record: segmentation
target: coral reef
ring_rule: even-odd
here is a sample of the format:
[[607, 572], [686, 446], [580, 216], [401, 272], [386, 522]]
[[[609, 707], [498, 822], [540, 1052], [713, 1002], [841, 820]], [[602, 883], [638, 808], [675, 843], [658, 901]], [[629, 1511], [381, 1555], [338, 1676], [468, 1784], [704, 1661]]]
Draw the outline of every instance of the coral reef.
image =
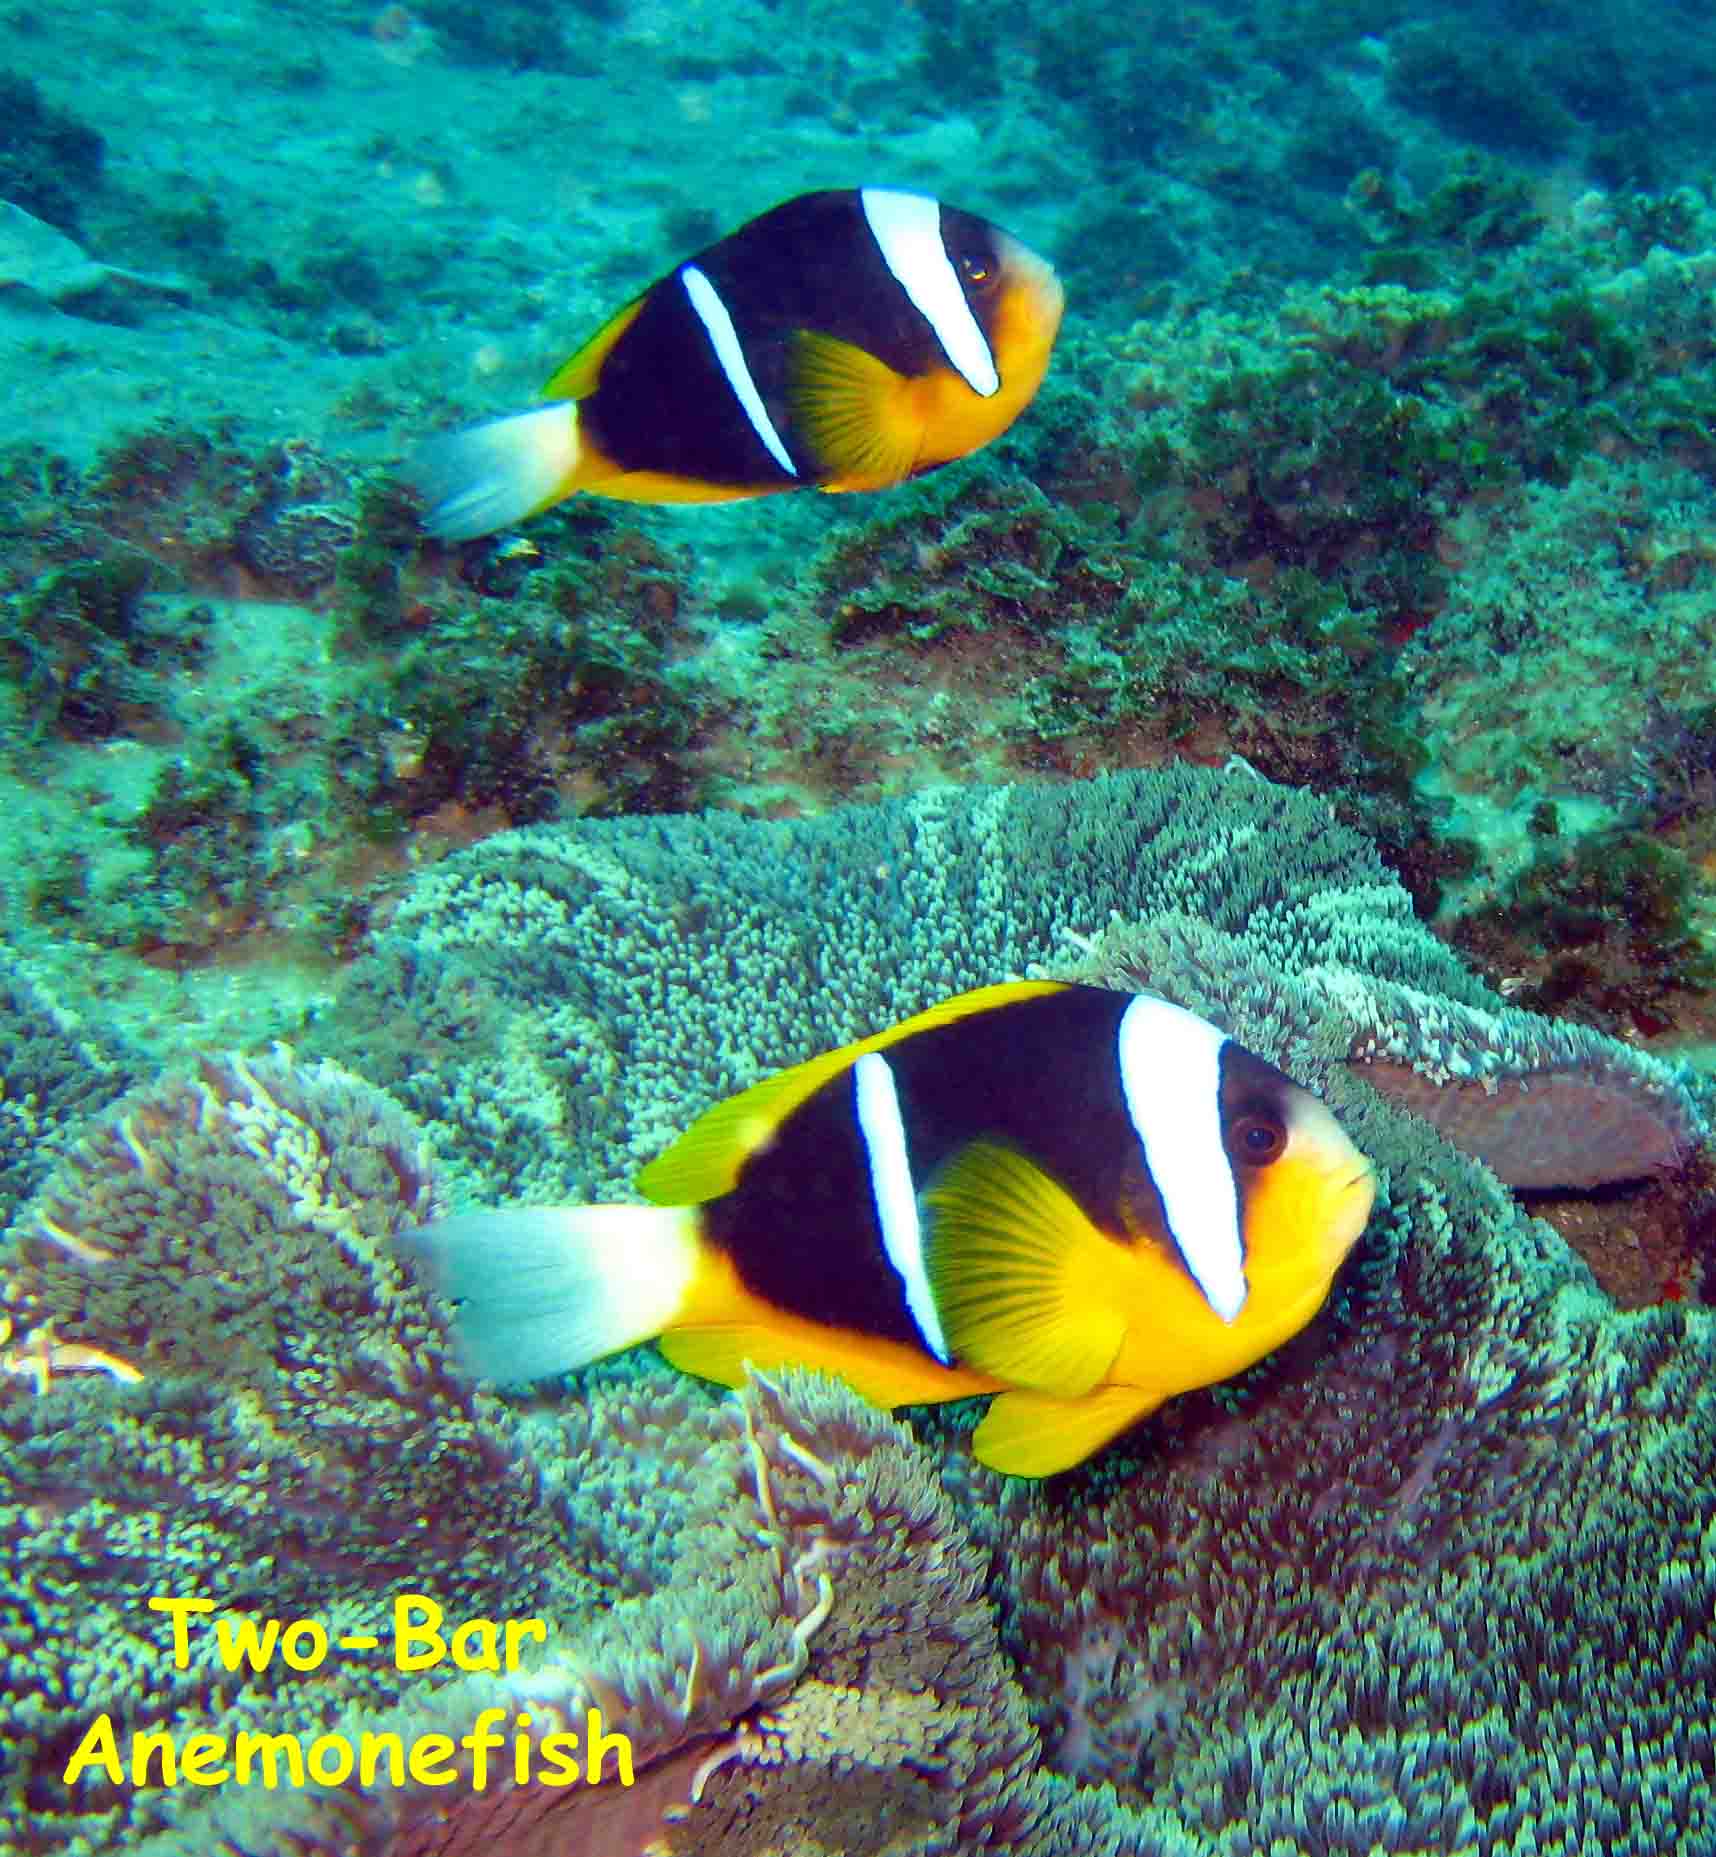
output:
[[[412, 1128], [378, 1090], [286, 1058], [210, 1061], [113, 1104], [8, 1236], [5, 1534], [11, 1559], [5, 1733], [30, 1853], [119, 1838], [158, 1857], [222, 1846], [252, 1856], [657, 1848], [689, 1857], [826, 1847], [894, 1854], [1005, 1849], [1026, 1857], [1303, 1857], [1532, 1843], [1572, 1857], [1592, 1824], [1626, 1857], [1692, 1847], [1716, 1832], [1709, 1719], [1716, 1589], [1701, 1545], [1711, 1522], [1713, 1318], [1702, 1307], [1619, 1313], [1557, 1234], [1396, 1098], [1457, 1094], [1456, 1135], [1541, 1157], [1545, 1121], [1576, 1119], [1615, 1173], [1672, 1166], [1709, 1143], [1705, 1110], [1668, 1069], [1598, 1034], [1556, 1028], [1499, 1002], [1422, 928], [1372, 852], [1315, 801], [1239, 773], [1172, 772], [1063, 788], [941, 793], [809, 824], [599, 821], [497, 839], [425, 875], [373, 958], [376, 1019], [352, 1041], [382, 1060], [381, 1023], [422, 1051], [427, 1007], [481, 1001], [499, 1048], [453, 1083], [483, 1115], [433, 1101], [462, 1163], [506, 1180], [507, 1053], [538, 1075], [547, 1024], [605, 1085], [579, 1100], [574, 1135], [600, 1185], [709, 1095], [954, 984], [1044, 964], [1157, 985], [1322, 1089], [1381, 1170], [1382, 1210], [1314, 1328], [1233, 1385], [1190, 1395], [1086, 1467], [1047, 1484], [1011, 1483], [973, 1464], [957, 1406], [903, 1425], [804, 1375], [757, 1381], [725, 1401], [645, 1360], [591, 1370], [571, 1401], [498, 1402], [459, 1379], [440, 1322], [385, 1245], [440, 1192]], [[486, 1707], [573, 1729], [593, 1706], [632, 1741], [637, 1785], [428, 1787], [337, 1778], [302, 1791], [60, 1788], [53, 1775], [90, 1720], [89, 1695], [110, 1697], [128, 1728], [171, 1720], [334, 1734], [464, 1732]], [[361, 1629], [404, 1587], [494, 1615], [552, 1615], [550, 1640], [516, 1668], [412, 1680], [349, 1660], [313, 1679], [165, 1672], [136, 1620], [165, 1560], [228, 1609], [250, 1611], [266, 1563], [267, 1606]]]
[[1709, 991], [1716, 978], [1716, 962], [1701, 930], [1699, 868], [1681, 853], [1642, 832], [1617, 829], [1566, 845], [1548, 837], [1492, 904], [1470, 910], [1456, 927], [1456, 942], [1493, 966], [1511, 969], [1518, 1003], [1539, 1010], [1567, 1013], [1614, 1030], [1661, 1035], [1676, 1023], [1678, 1004]]
[[629, 1741], [636, 1789], [622, 1793], [610, 1774], [594, 1789], [503, 1782], [477, 1798], [424, 1789], [341, 1786], [263, 1807], [218, 1800], [143, 1847], [150, 1857], [189, 1852], [218, 1833], [236, 1851], [266, 1857], [284, 1849], [406, 1853], [432, 1834], [437, 1850], [582, 1853], [644, 1847], [689, 1853], [797, 1849], [812, 1827], [827, 1848], [905, 1851], [1027, 1847], [1053, 1791], [1031, 1777], [1037, 1751], [1020, 1692], [1003, 1662], [983, 1587], [984, 1559], [967, 1544], [930, 1459], [904, 1429], [841, 1388], [789, 1373], [777, 1383], [759, 1377], [734, 1401], [675, 1422], [668, 1459], [697, 1462], [695, 1489], [670, 1523], [678, 1554], [658, 1588], [615, 1609], [576, 1645], [519, 1672], [457, 1683], [406, 1711], [347, 1719], [348, 1735], [409, 1722], [409, 1733], [466, 1729], [484, 1707], [527, 1712], [534, 1725], [584, 1723], [591, 1707]]
[[[1201, 1], [1124, 20], [1093, 0], [1043, 0], [1000, 31], [976, 0], [913, 0], [878, 31], [838, 0], [307, 9], [284, 38], [246, 8], [167, 13], [145, 47], [126, 9], [13, 7], [0, 23], [0, 333], [19, 410], [0, 460], [0, 1211], [0, 1593], [0, 1847], [8, 1857], [316, 1857], [1006, 1850], [1018, 1857], [1359, 1857], [1444, 1850], [1651, 1857], [1714, 1848], [1716, 1194], [1708, 1083], [1638, 1048], [1716, 1034], [1716, 331], [1716, 23], [1703, 0]], [[890, 1419], [796, 1375], [723, 1399], [639, 1355], [510, 1402], [469, 1384], [390, 1238], [452, 1198], [612, 1194], [700, 1108], [756, 1076], [964, 986], [1033, 970], [1158, 988], [1214, 1017], [1322, 1091], [1380, 1166], [1379, 1215], [1316, 1327], [1236, 1384], [1190, 1396], [1073, 1476], [1024, 1488], [971, 1465], [961, 1409]], [[890, 497], [664, 512], [579, 506], [467, 549], [430, 544], [389, 468], [414, 435], [531, 392], [547, 356], [749, 207], [876, 163], [1057, 253], [1076, 309], [1033, 415], [984, 457]], [[486, 1706], [572, 1729], [595, 1704], [633, 1738], [636, 1787], [66, 1788], [63, 1763], [103, 1704], [133, 1729], [464, 1732]], [[407, 1677], [380, 1661], [228, 1672], [205, 1640], [180, 1672], [145, 1601], [168, 1580], [247, 1621], [276, 1612], [371, 1631], [411, 1586], [458, 1610], [550, 1618], [550, 1639], [520, 1670]], [[1157, 769], [1185, 756], [1203, 768], [998, 793], [939, 783]]]
[[42, 842], [5, 888], [13, 919], [178, 968], [284, 948], [326, 958], [353, 932], [352, 892], [418, 846], [555, 813], [689, 804], [703, 780], [689, 749], [694, 713], [669, 676], [680, 598], [676, 561], [608, 516], [581, 511], [523, 559], [496, 553], [455, 578], [431, 563], [405, 494], [376, 474], [355, 478], [304, 443], [246, 455], [207, 435], [160, 429], [116, 450], [75, 485], [20, 467], [0, 490], [0, 528], [17, 538], [0, 578], [0, 664], [12, 673], [11, 731], [0, 743], [15, 775], [46, 758], [55, 776], [21, 796]]
[[1660, 151], [1673, 146], [1716, 82], [1716, 42], [1701, 19], [1686, 32], [1640, 33], [1623, 0], [1576, 9], [1522, 6], [1502, 8], [1503, 18], [1482, 5], [1457, 4], [1438, 20], [1407, 23], [1390, 35], [1389, 93], [1403, 108], [1427, 118], [1450, 136], [1537, 161], [1577, 151], [1605, 185], [1654, 186], [1667, 169]]
[[[392, 1592], [433, 1584], [440, 1602], [476, 1614], [511, 1603], [517, 1616], [535, 1610], [547, 1581], [570, 1612], [581, 1602], [578, 1577], [559, 1561], [554, 1523], [513, 1440], [514, 1418], [457, 1374], [438, 1315], [410, 1283], [386, 1240], [445, 1204], [419, 1135], [382, 1095], [329, 1065], [301, 1067], [279, 1057], [207, 1061], [122, 1096], [70, 1153], [7, 1234], [0, 1309], [0, 1536], [6, 1541], [0, 1626], [0, 1757], [9, 1773], [0, 1842], [27, 1853], [144, 1831], [169, 1810], [171, 1793], [85, 1780], [73, 1794], [59, 1780], [67, 1757], [104, 1710], [128, 1733], [183, 1720], [253, 1724], [280, 1708], [284, 1666], [224, 1676], [212, 1632], [199, 1635], [185, 1669], [176, 1668], [146, 1601], [163, 1592], [210, 1598], [227, 1614], [318, 1618], [333, 1635], [367, 1626]], [[386, 1700], [391, 1676], [358, 1660], [347, 1690]], [[298, 1700], [310, 1721], [334, 1706], [333, 1689], [312, 1682]]]
[[29, 964], [0, 949], [0, 1157], [0, 1219], [8, 1220], [19, 1204], [38, 1185], [81, 1122], [134, 1081], [139, 1060], [98, 1023], [90, 1023], [68, 1008]]
[[[229, 427], [157, 429], [131, 437], [83, 474], [22, 453], [0, 475], [2, 766], [44, 847], [4, 889], [13, 934], [79, 939], [117, 984], [137, 956], [173, 973], [241, 959], [341, 960], [362, 936], [371, 881], [502, 827], [566, 816], [706, 807], [778, 816], [957, 778], [1068, 774], [1240, 755], [1267, 776], [1333, 794], [1445, 926], [1474, 917], [1466, 942], [1498, 979], [1558, 977], [1540, 997], [1620, 1033], [1701, 1024], [1712, 993], [1699, 961], [1716, 810], [1693, 778], [1668, 823], [1641, 805], [1640, 751], [1696, 731], [1712, 672], [1708, 286], [1716, 220], [1701, 193], [1563, 198], [1503, 161], [1468, 158], [1414, 188], [1396, 171], [1362, 170], [1339, 206], [1358, 245], [1344, 277], [1250, 301], [1212, 295], [1075, 331], [1031, 418], [976, 466], [833, 512], [785, 509], [767, 532], [712, 512], [696, 552], [660, 513], [577, 504], [508, 537], [449, 552], [425, 542], [407, 493], [331, 440], [244, 444]], [[1627, 981], [1606, 991], [1578, 950], [1541, 935], [1535, 820], [1549, 806], [1567, 866], [1585, 835], [1622, 830], [1635, 869], [1659, 842], [1688, 859], [1676, 931], [1689, 953], [1653, 976], [1622, 942], [1623, 895], [1601, 906]], [[1082, 12], [1069, 7], [1041, 27], [1045, 45]]]
[[1493, 1108], [1494, 1163], [1535, 1185], [1529, 1124], [1572, 1112], [1568, 1096], [1497, 1093], [1505, 1081], [1603, 1079], [1642, 1110], [1586, 1180], [1650, 1173], [1687, 1147], [1697, 1122], [1669, 1068], [1593, 1035], [1551, 1027], [1501, 1001], [1424, 927], [1374, 851], [1318, 802], [1238, 770], [1223, 774], [1183, 766], [1062, 787], [928, 790], [909, 799], [798, 822], [722, 818], [598, 821], [498, 835], [420, 875], [305, 1047], [338, 1056], [400, 1095], [434, 1132], [441, 1149], [502, 1196], [599, 1197], [614, 1192], [693, 1115], [740, 1083], [886, 1023], [962, 987], [1040, 969], [1159, 984], [1158, 970], [1192, 951], [1221, 987], [1185, 1003], [1231, 1021], [1234, 973], [1246, 962], [1267, 976], [1278, 1044], [1285, 1019], [1321, 1027], [1320, 1059], [1336, 1054], [1396, 1092], [1423, 1078], [1423, 1108], [1471, 1083]]
[[1430, 116], [1449, 135], [1536, 158], [1550, 158], [1563, 151], [1575, 132], [1575, 121], [1544, 84], [1542, 70], [1532, 68], [1510, 47], [1498, 48], [1493, 37], [1474, 29], [1450, 29], [1445, 21], [1407, 26], [1392, 40], [1388, 79], [1391, 96], [1404, 107]]

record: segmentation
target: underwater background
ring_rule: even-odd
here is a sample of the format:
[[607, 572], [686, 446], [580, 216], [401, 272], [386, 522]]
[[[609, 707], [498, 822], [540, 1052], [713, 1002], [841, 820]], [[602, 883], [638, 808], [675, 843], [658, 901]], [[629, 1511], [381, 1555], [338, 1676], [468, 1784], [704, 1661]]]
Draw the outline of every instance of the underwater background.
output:
[[[0, 1275], [0, 1856], [867, 1852], [1206, 1857], [1716, 1851], [1716, 1146], [1716, 18], [1695, 0], [1237, 0], [1228, 6], [643, 0], [390, 6], [0, 7]], [[639, 1353], [515, 1398], [473, 1385], [393, 1238], [458, 1203], [610, 1198], [708, 1103], [955, 991], [1031, 972], [1158, 988], [1318, 1089], [1380, 1172], [1379, 1208], [1323, 1315], [1240, 1382], [1188, 1395], [1072, 1474], [1029, 1484], [974, 1463], [967, 1406], [888, 1417], [832, 1383], [788, 1372], [729, 1396]], [[400, 467], [424, 436], [526, 403], [575, 344], [676, 260], [806, 188], [918, 188], [1003, 224], [1057, 265], [1068, 307], [1046, 385], [1004, 438], [909, 487], [662, 509], [579, 499], [483, 542], [435, 543]], [[136, 1783], [64, 1771], [100, 1717], [133, 1734], [462, 1734], [485, 1708], [581, 1727], [591, 1707], [632, 1739], [634, 1786]], [[550, 1642], [516, 1668], [400, 1670], [379, 1652], [231, 1667], [205, 1632], [177, 1667], [161, 1595], [206, 1597], [221, 1616], [380, 1633], [400, 1593], [430, 1594], [451, 1620], [547, 1618]]]

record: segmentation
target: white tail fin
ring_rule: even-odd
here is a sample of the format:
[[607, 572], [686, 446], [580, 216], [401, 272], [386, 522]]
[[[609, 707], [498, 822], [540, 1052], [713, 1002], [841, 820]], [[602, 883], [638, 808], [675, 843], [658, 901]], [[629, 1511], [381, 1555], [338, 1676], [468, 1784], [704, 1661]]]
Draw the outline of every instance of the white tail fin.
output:
[[579, 460], [577, 409], [571, 401], [553, 401], [530, 411], [504, 417], [425, 442], [408, 465], [406, 476], [430, 504], [424, 525], [441, 540], [466, 541], [520, 521], [562, 496]]
[[425, 1264], [434, 1286], [459, 1306], [456, 1331], [462, 1357], [475, 1376], [515, 1385], [575, 1368], [660, 1334], [678, 1312], [697, 1268], [697, 1210], [616, 1204], [474, 1212], [457, 1215], [407, 1235], [401, 1243]]

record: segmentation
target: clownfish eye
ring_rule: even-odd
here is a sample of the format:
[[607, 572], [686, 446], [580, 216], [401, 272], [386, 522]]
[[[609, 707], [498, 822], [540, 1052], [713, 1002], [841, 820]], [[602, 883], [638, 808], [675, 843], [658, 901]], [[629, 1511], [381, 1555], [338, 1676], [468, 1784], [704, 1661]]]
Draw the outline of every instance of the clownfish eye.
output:
[[1255, 1166], [1268, 1165], [1280, 1157], [1287, 1143], [1286, 1128], [1276, 1116], [1263, 1111], [1252, 1110], [1238, 1116], [1233, 1127], [1233, 1144], [1237, 1156], [1247, 1164]]
[[960, 258], [959, 263], [962, 276], [967, 283], [982, 288], [990, 287], [995, 280], [995, 267], [988, 259], [965, 253]]

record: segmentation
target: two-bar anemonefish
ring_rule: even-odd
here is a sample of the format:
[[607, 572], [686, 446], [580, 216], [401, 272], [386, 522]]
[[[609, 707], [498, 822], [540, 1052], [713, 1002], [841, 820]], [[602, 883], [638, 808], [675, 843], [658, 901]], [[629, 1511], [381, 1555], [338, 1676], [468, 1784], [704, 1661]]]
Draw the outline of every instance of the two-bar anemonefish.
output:
[[1004, 1472], [1038, 1477], [1078, 1463], [1172, 1395], [1234, 1375], [1302, 1328], [1319, 1308], [1372, 1207], [1373, 1171], [1319, 1100], [1204, 1020], [1157, 997], [1048, 982], [1020, 982], [958, 995], [885, 1031], [766, 1079], [707, 1111], [637, 1179], [649, 1206], [604, 1205], [462, 1213], [411, 1237], [437, 1285], [457, 1303], [465, 1355], [477, 1373], [514, 1384], [567, 1370], [653, 1337], [676, 1367], [728, 1384], [789, 1362], [830, 1372], [886, 1407], [996, 1393], [973, 1441], [978, 1459]]
[[868, 188], [808, 193], [777, 206], [677, 267], [617, 312], [555, 373], [545, 389], [545, 405], [428, 442], [408, 471], [430, 506], [425, 524], [443, 540], [467, 540], [519, 521], [579, 491], [643, 503], [721, 501], [808, 487], [836, 491], [882, 488], [966, 455], [998, 437], [1030, 402], [1043, 378], [1062, 314], [1062, 288], [1050, 264], [986, 220], [916, 193]]

